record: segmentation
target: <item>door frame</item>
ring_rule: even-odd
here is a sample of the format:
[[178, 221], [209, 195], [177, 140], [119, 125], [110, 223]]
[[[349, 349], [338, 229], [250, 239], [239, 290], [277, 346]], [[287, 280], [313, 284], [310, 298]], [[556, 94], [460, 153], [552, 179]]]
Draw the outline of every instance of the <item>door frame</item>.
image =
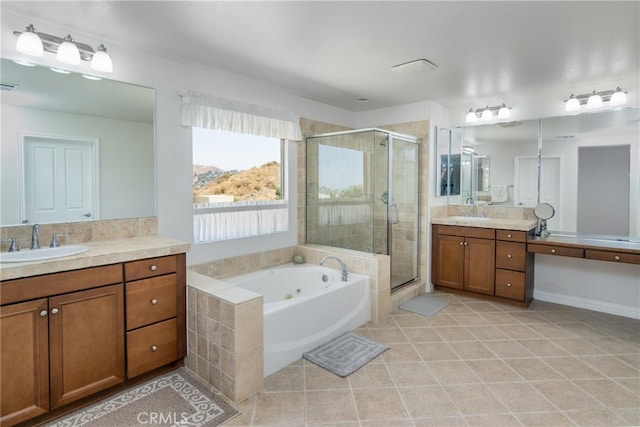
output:
[[18, 137], [18, 175], [19, 181], [18, 186], [20, 197], [19, 215], [21, 219], [21, 223], [26, 223], [26, 189], [25, 176], [26, 170], [25, 157], [25, 143], [30, 138], [37, 138], [45, 140], [62, 140], [72, 142], [87, 144], [91, 150], [91, 156], [93, 164], [93, 181], [91, 190], [93, 194], [92, 207], [92, 215], [90, 220], [99, 220], [99, 207], [100, 207], [98, 194], [99, 184], [99, 138], [65, 136], [27, 132], [19, 132]]

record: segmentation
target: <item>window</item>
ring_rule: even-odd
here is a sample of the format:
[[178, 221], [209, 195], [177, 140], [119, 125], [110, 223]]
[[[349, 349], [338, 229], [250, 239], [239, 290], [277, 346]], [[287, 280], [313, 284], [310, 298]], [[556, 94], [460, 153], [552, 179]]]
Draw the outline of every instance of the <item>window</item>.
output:
[[257, 136], [210, 129], [192, 127], [193, 163], [194, 242], [199, 243], [220, 241], [283, 232], [288, 230], [288, 213], [284, 181], [284, 150], [286, 142], [277, 138]]

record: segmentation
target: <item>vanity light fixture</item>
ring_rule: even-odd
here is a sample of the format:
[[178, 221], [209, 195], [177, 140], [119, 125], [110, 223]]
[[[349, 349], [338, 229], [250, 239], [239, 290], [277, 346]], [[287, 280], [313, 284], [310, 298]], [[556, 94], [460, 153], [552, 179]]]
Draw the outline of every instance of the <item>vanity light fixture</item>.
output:
[[[42, 57], [44, 52], [55, 53], [58, 61], [65, 64], [74, 65], [79, 65], [84, 61], [90, 62], [91, 69], [102, 72], [109, 73], [113, 72], [112, 60], [103, 44], [99, 45], [96, 52], [90, 45], [74, 41], [69, 34], [63, 38], [36, 31], [31, 23], [23, 32], [17, 31], [13, 31], [18, 38], [16, 45], [16, 50], [23, 54], [31, 56]], [[14, 61], [24, 65], [28, 62], [23, 58], [19, 58]]]
[[510, 117], [510, 112], [511, 108], [507, 107], [505, 103], [501, 105], [481, 108], [474, 110], [472, 107], [467, 114], [465, 119], [465, 123], [476, 123], [479, 119], [484, 122], [489, 121], [494, 119], [503, 120], [508, 120]]
[[580, 110], [583, 105], [588, 109], [597, 109], [603, 107], [604, 103], [608, 102], [610, 107], [619, 107], [627, 104], [627, 99], [626, 92], [623, 92], [619, 86], [616, 90], [596, 91], [595, 90], [590, 93], [577, 95], [572, 94], [565, 102], [565, 112], [575, 112]]

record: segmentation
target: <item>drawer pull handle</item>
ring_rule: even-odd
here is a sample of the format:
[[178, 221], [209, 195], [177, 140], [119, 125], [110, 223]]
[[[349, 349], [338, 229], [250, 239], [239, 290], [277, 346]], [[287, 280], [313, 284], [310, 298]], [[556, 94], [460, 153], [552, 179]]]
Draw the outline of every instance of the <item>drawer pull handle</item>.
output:
[[150, 268], [151, 271], [155, 271], [157, 270], [157, 266], [155, 265], [151, 265]]
[[620, 256], [616, 255], [615, 254], [614, 259], [617, 260], [615, 261], [620, 260]]
[[468, 242], [464, 242], [464, 245], [467, 246], [468, 244]]
[[512, 258], [512, 255], [511, 254], [507, 254], [507, 258]]
[[551, 253], [556, 253], [556, 250], [555, 249], [551, 249]]
[[461, 247], [464, 243], [465, 242], [460, 242]]
[[41, 318], [42, 317], [46, 317], [48, 313], [47, 310], [41, 310], [39, 314]]
[[152, 345], [151, 347], [151, 351], [154, 352], [156, 352], [158, 348], [157, 347], [156, 345]]
[[511, 287], [513, 285], [511, 283], [507, 283], [507, 287]]
[[510, 238], [512, 237], [512, 234], [507, 234], [507, 237]]
[[150, 300], [152, 301], [150, 301], [152, 305], [156, 305], [158, 302], [158, 300], [154, 298], [152, 299]]
[[55, 308], [51, 309], [51, 314], [55, 314], [54, 315], [58, 313], [59, 312], [58, 308]]

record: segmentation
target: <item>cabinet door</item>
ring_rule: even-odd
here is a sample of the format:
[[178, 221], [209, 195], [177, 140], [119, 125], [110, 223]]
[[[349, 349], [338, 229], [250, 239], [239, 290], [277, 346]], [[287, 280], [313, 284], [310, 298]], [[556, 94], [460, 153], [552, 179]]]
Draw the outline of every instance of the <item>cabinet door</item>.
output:
[[435, 235], [433, 247], [434, 248], [433, 261], [433, 275], [432, 280], [434, 284], [447, 287], [459, 289], [463, 289], [463, 273], [464, 251], [464, 238], [456, 236], [444, 235]]
[[495, 264], [495, 240], [470, 238], [465, 238], [464, 246], [465, 250], [464, 261], [464, 289], [469, 291], [492, 295], [494, 294]]
[[124, 330], [124, 300], [123, 284], [117, 284], [53, 297], [49, 299], [50, 316], [49, 320], [50, 334], [50, 356], [51, 408], [56, 408], [124, 381], [125, 375]]
[[0, 307], [0, 314], [1, 321], [0, 326], [0, 421], [2, 426], [10, 426], [29, 419], [48, 411], [49, 407], [48, 393], [49, 389], [48, 332], [47, 299], [42, 299]]

